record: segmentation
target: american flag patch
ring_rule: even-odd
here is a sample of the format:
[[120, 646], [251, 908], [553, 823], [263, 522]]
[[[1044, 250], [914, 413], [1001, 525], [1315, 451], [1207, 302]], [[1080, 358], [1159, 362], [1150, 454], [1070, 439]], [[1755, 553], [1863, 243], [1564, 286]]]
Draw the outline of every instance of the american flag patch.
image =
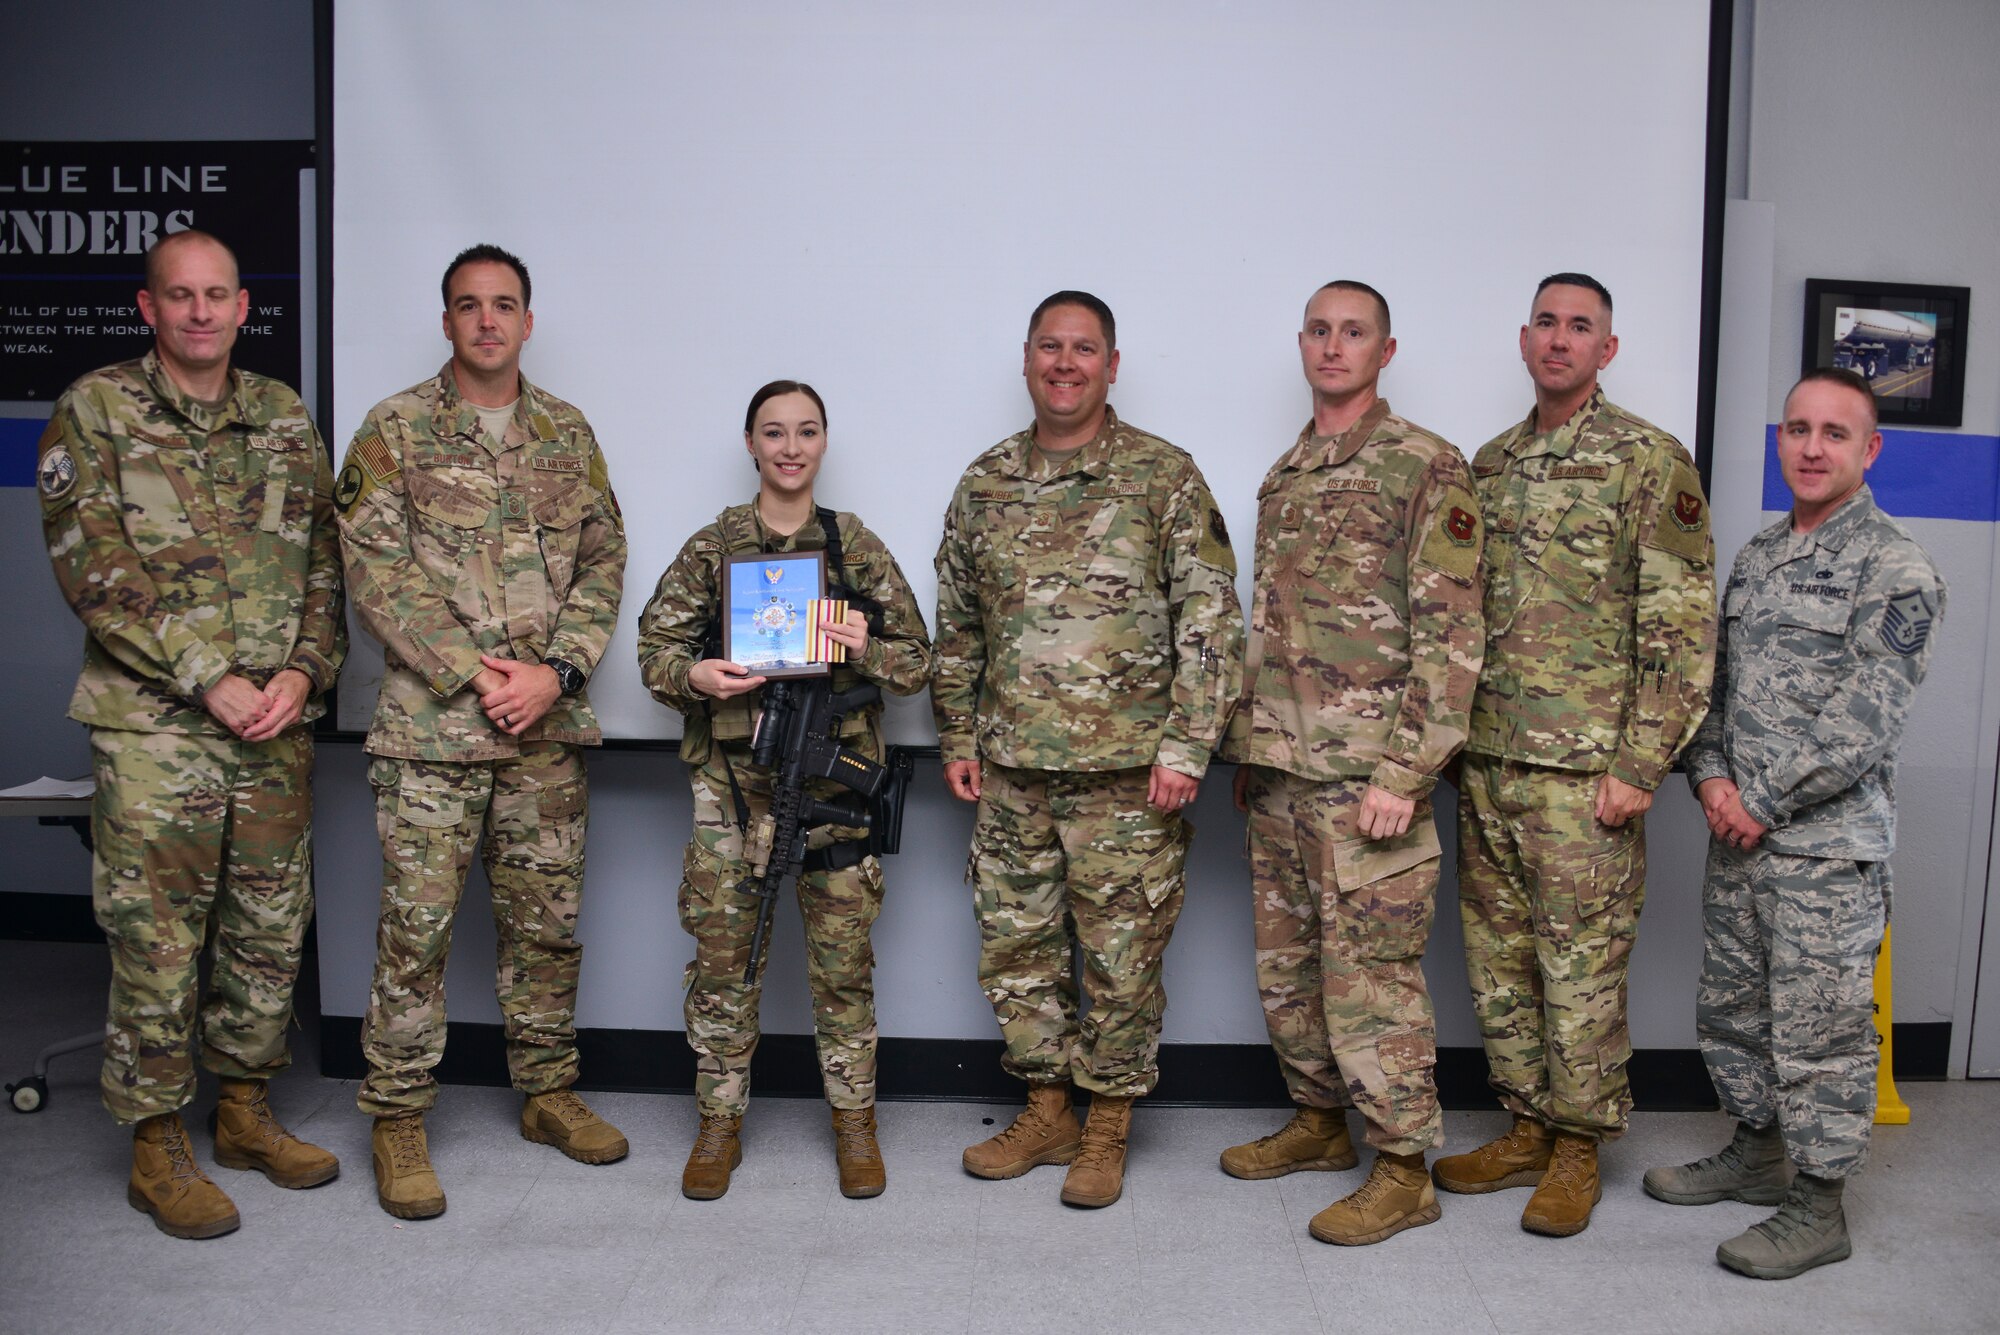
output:
[[825, 634], [826, 625], [844, 622], [848, 609], [847, 601], [831, 599], [816, 599], [808, 601], [807, 620], [807, 642], [810, 662], [841, 663], [846, 661], [846, 647]]
[[355, 442], [352, 455], [377, 482], [385, 481], [399, 475], [400, 469], [391, 453], [378, 434], [372, 434]]

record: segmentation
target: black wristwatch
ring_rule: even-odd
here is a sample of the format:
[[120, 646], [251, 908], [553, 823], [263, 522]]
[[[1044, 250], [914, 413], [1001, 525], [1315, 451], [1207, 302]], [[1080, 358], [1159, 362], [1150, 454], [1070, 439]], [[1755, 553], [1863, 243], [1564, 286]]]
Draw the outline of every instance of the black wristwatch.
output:
[[586, 678], [583, 672], [568, 661], [555, 657], [549, 657], [544, 660], [545, 665], [550, 667], [557, 673], [561, 694], [566, 697], [575, 696], [582, 691], [586, 683]]

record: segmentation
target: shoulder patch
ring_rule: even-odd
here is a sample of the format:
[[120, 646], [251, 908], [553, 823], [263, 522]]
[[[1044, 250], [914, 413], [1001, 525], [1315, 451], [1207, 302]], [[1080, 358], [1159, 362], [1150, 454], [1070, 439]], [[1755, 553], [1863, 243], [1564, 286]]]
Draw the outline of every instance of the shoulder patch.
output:
[[1886, 648], [1900, 656], [1910, 657], [1922, 650], [1926, 643], [1935, 618], [1935, 611], [1928, 597], [1919, 589], [1892, 596], [1888, 601], [1879, 635]]
[[372, 433], [356, 441], [349, 455], [349, 465], [359, 464], [372, 480], [379, 483], [388, 481], [400, 475], [400, 467], [379, 434]]
[[1210, 502], [1198, 546], [1197, 558], [1202, 564], [1225, 570], [1233, 577], [1236, 572], [1236, 564], [1225, 521], [1218, 507]]
[[336, 478], [333, 495], [336, 506], [343, 516], [349, 516], [375, 485], [358, 463], [350, 461], [342, 469]]
[[1413, 557], [1413, 564], [1436, 570], [1463, 585], [1469, 585], [1476, 579], [1481, 550], [1482, 524], [1475, 499], [1459, 485], [1446, 487], [1435, 510], [1431, 528], [1422, 534]]
[[1678, 451], [1657, 503], [1659, 509], [1645, 544], [1668, 552], [1691, 564], [1705, 567], [1712, 558], [1709, 529], [1709, 514], [1698, 477], [1690, 463]]
[[52, 418], [42, 435], [39, 447], [40, 452], [36, 472], [37, 490], [45, 510], [54, 511], [74, 500], [77, 477], [77, 466], [66, 445], [62, 443], [62, 428]]

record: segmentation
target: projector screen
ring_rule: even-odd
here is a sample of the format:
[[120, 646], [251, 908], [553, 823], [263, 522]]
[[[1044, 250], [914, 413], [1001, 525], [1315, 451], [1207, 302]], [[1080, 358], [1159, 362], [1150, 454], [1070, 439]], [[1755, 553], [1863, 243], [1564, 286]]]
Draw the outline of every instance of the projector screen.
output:
[[[619, 629], [589, 689], [608, 738], [677, 737], [680, 722], [638, 684], [635, 623], [658, 577], [694, 530], [756, 490], [740, 427], [750, 392], [776, 377], [806, 379], [826, 397], [830, 448], [816, 491], [821, 503], [857, 512], [896, 554], [928, 617], [940, 517], [959, 473], [977, 453], [1032, 421], [1020, 357], [1031, 307], [1057, 288], [1090, 289], [1115, 310], [1122, 361], [1111, 401], [1122, 417], [1192, 452], [1236, 535], [1246, 607], [1256, 485], [1310, 414], [1294, 342], [1305, 300], [1324, 280], [1358, 277], [1386, 293], [1400, 349], [1381, 386], [1396, 409], [1471, 452], [1533, 404], [1516, 339], [1542, 274], [1583, 269], [1613, 290], [1621, 351], [1604, 378], [1610, 396], [1694, 445], [1698, 375], [1710, 0], [1193, 3], [751, 3], [736, 5], [339, 0], [334, 21], [334, 449], [338, 457], [371, 404], [432, 374], [447, 359], [437, 283], [457, 250], [487, 240], [520, 254], [533, 275], [536, 324], [523, 373], [591, 418], [625, 514], [631, 553]], [[359, 631], [340, 694], [342, 727], [366, 728], [381, 674], [380, 647]], [[891, 741], [934, 743], [926, 699], [890, 702]]]

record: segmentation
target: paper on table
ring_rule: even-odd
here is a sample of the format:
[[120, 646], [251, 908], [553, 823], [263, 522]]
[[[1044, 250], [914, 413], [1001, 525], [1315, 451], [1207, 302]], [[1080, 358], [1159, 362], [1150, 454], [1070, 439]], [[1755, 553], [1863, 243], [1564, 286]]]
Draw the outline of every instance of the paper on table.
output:
[[0, 790], [0, 800], [13, 799], [89, 798], [94, 794], [94, 779], [88, 777], [76, 779], [56, 779], [45, 776], [36, 780], [10, 789]]

